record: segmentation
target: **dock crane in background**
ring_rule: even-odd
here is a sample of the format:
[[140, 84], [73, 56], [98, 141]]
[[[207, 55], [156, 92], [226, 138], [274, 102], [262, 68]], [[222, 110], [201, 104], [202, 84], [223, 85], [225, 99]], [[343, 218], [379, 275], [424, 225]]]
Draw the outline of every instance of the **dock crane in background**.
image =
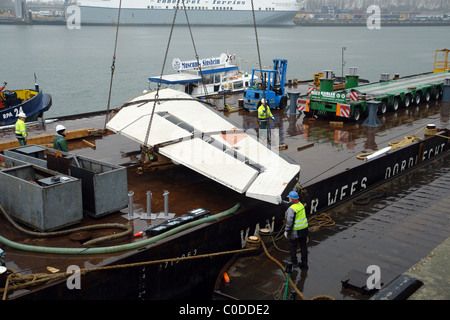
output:
[[[244, 91], [244, 108], [248, 110], [257, 110], [262, 98], [266, 99], [270, 108], [283, 109], [287, 106], [287, 95], [285, 91], [287, 64], [287, 60], [279, 59], [273, 59], [273, 70], [261, 69], [252, 69], [252, 75], [251, 86]], [[261, 72], [263, 76], [259, 81], [254, 73]]]

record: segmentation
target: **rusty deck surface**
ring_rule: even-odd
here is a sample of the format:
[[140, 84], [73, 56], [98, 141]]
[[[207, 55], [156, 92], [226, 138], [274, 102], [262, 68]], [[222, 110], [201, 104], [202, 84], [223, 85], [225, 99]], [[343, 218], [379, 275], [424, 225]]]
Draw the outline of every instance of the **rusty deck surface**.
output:
[[[282, 152], [301, 165], [300, 183], [311, 183], [318, 179], [335, 174], [360, 163], [356, 158], [358, 154], [383, 148], [388, 142], [400, 140], [406, 135], [413, 134], [428, 124], [433, 122], [439, 128], [448, 127], [448, 110], [437, 101], [428, 103], [384, 115], [380, 119], [384, 125], [378, 128], [363, 127], [361, 123], [344, 122], [340, 127], [331, 126], [329, 121], [321, 119], [313, 120], [305, 118], [301, 115], [288, 115], [281, 111], [274, 111], [275, 120], [274, 127], [280, 131], [280, 144], [287, 146]], [[122, 136], [113, 134], [86, 138], [95, 148], [80, 140], [69, 142], [69, 151], [85, 156], [114, 164], [128, 166], [128, 188], [134, 191], [135, 210], [142, 211], [146, 209], [146, 191], [152, 191], [153, 195], [152, 207], [156, 213], [163, 211], [164, 202], [162, 195], [165, 189], [170, 192], [170, 212], [182, 214], [191, 209], [201, 207], [209, 208], [213, 214], [229, 209], [238, 202], [248, 201], [244, 197], [184, 167], [176, 166], [174, 169], [138, 174], [134, 165], [139, 161], [134, 154], [139, 150], [139, 145]], [[81, 260], [77, 257], [64, 258], [47, 255], [18, 252], [8, 249], [7, 261], [14, 270], [33, 270], [55, 264], [63, 271], [66, 265], [76, 264], [88, 267], [104, 265], [123, 254], [119, 252], [109, 256], [94, 256]], [[54, 133], [57, 124], [62, 124], [69, 130], [84, 128], [102, 129], [105, 121], [104, 115], [93, 115], [70, 118], [47, 124], [44, 128], [40, 127], [29, 128], [29, 134]], [[2, 235], [13, 240], [49, 246], [79, 246], [66, 238], [46, 239], [29, 239], [8, 226], [1, 216]], [[246, 130], [257, 129], [257, 114], [241, 110], [236, 112], [223, 112], [224, 116], [235, 122], [238, 126]], [[334, 253], [335, 240], [317, 239], [317, 247], [323, 248], [323, 252], [316, 254], [311, 252], [311, 273], [314, 264], [330, 259], [329, 253]], [[137, 220], [130, 222], [121, 217], [126, 211], [102, 218], [101, 223], [117, 222], [132, 224], [136, 233], [159, 221]], [[13, 129], [0, 132], [1, 142], [14, 138]], [[319, 286], [315, 287], [307, 295], [325, 294]], [[397, 241], [394, 235], [392, 239], [386, 238], [385, 245], [389, 247], [391, 241]], [[336, 283], [342, 274], [331, 272]], [[335, 236], [351, 237], [343, 231]], [[97, 223], [92, 218], [83, 223]], [[367, 263], [365, 259], [355, 257], [363, 262]], [[253, 295], [252, 299], [264, 298]], [[374, 232], [367, 230], [368, 236]], [[354, 262], [349, 263], [349, 268]]]

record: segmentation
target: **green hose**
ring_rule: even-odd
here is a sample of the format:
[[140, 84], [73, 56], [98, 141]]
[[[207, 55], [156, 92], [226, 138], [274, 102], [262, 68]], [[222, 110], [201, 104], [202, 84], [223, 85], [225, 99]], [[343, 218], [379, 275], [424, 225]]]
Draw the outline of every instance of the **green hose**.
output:
[[182, 231], [199, 225], [205, 223], [210, 222], [225, 216], [235, 213], [239, 208], [241, 204], [237, 204], [233, 207], [220, 213], [182, 225], [164, 233], [139, 242], [107, 247], [89, 248], [69, 248], [36, 246], [18, 243], [5, 238], [0, 235], [0, 243], [1, 243], [15, 249], [32, 252], [56, 254], [71, 255], [84, 254], [82, 255], [93, 254], [101, 254], [112, 253], [135, 249], [149, 245]]

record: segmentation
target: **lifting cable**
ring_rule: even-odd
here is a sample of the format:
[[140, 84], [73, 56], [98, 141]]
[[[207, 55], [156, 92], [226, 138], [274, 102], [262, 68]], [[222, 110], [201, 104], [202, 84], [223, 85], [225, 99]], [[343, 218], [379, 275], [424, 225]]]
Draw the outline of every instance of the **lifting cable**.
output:
[[[161, 88], [162, 80], [169, 50], [171, 41], [173, 34], [174, 29], [178, 10], [180, 5], [180, 0], [178, 0], [176, 5], [172, 23], [168, 41], [166, 48], [165, 54], [161, 71], [160, 78], [158, 83], [153, 106], [145, 138], [144, 143], [144, 147], [149, 147], [148, 141], [155, 110], [156, 105], [159, 101], [159, 92]], [[198, 65], [200, 66], [197, 52], [193, 38], [188, 17], [186, 7], [184, 1], [185, 0], [181, 0], [182, 2], [190, 32]], [[203, 76], [202, 77], [202, 83], [204, 83]]]
[[104, 130], [106, 130], [106, 125], [108, 121], [109, 115], [110, 106], [111, 98], [112, 86], [115, 68], [116, 53], [117, 49], [118, 36], [120, 21], [121, 8], [122, 4], [122, 0], [120, 0], [119, 5], [118, 17], [117, 24], [115, 40], [115, 44], [113, 58], [111, 68], [111, 75], [109, 93], [108, 99], [107, 110], [105, 118]]
[[262, 68], [261, 58], [259, 44], [257, 29], [256, 22], [254, 6], [254, 2], [255, 1], [251, 0], [252, 9], [253, 21], [255, 33], [256, 42], [258, 58], [260, 70], [261, 79], [263, 88], [263, 98], [266, 99], [265, 94], [266, 85], [265, 83], [265, 79], [263, 75]]
[[155, 109], [158, 102], [159, 94], [160, 88], [161, 90], [162, 79], [164, 72], [165, 66], [172, 37], [179, 5], [180, 0], [177, 0], [177, 3], [175, 9], [172, 23], [168, 41], [163, 62], [159, 80], [155, 96], [155, 100], [153, 106], [147, 130], [144, 142], [144, 147], [149, 147], [148, 142], [150, 132], [154, 114]]
[[202, 84], [205, 95], [207, 98], [208, 94], [206, 84], [204, 79], [203, 74], [199, 60], [199, 55], [198, 55], [194, 39], [192, 32], [191, 27], [188, 16], [184, 0], [182, 0], [186, 19], [189, 30], [190, 35], [193, 46], [196, 59], [198, 68], [199, 70], [202, 81]]

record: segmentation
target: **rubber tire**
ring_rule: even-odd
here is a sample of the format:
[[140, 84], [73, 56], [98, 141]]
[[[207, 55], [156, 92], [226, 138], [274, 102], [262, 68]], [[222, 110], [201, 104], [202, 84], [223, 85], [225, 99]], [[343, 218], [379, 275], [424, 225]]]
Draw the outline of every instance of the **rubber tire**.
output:
[[421, 101], [421, 97], [420, 93], [416, 93], [414, 97], [414, 100], [413, 100], [416, 105], [419, 105]]
[[357, 122], [358, 121], [361, 119], [362, 115], [361, 109], [358, 107], [356, 107], [354, 111], [354, 113], [352, 117], [353, 121]]
[[405, 98], [403, 102], [405, 108], [408, 108], [411, 104], [411, 98], [408, 94], [406, 97], [405, 95]]
[[386, 102], [382, 101], [382, 103], [380, 105], [379, 114], [384, 114], [386, 113], [388, 108], [387, 109], [387, 105]]
[[441, 91], [439, 87], [437, 89], [436, 87], [435, 97], [434, 95], [435, 100], [439, 100], [441, 97]]
[[427, 90], [425, 94], [425, 98], [424, 96], [425, 102], [429, 102], [431, 99], [431, 95], [429, 90]]
[[392, 108], [393, 111], [397, 111], [400, 107], [400, 100], [398, 99], [394, 99], [394, 102]]
[[279, 108], [281, 110], [283, 109], [286, 108], [287, 104], [287, 98], [288, 97], [284, 96], [280, 99]]

